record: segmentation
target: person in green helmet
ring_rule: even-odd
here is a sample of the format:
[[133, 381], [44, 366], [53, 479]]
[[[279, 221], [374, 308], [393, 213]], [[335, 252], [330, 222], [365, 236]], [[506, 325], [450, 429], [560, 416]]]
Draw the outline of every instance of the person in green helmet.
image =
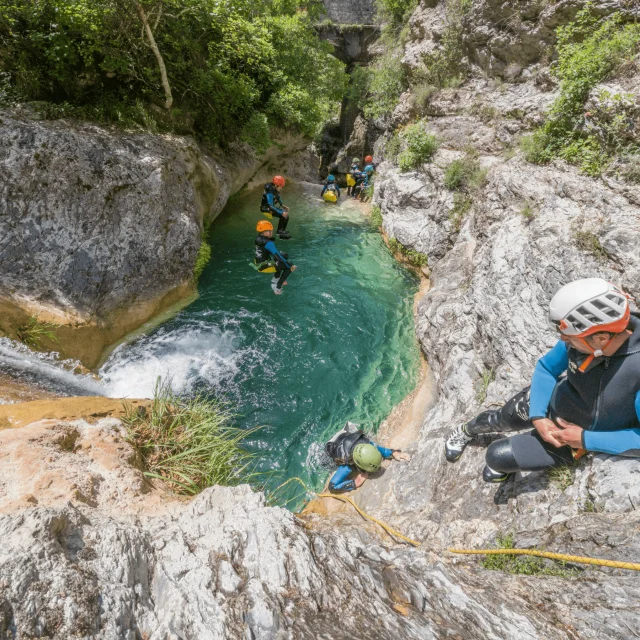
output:
[[363, 485], [370, 473], [375, 473], [381, 468], [382, 460], [391, 458], [395, 460], [404, 461], [410, 460], [410, 456], [402, 451], [383, 447], [372, 442], [356, 424], [347, 422], [344, 428], [325, 444], [325, 451], [338, 466], [329, 483], [329, 491], [350, 491]]

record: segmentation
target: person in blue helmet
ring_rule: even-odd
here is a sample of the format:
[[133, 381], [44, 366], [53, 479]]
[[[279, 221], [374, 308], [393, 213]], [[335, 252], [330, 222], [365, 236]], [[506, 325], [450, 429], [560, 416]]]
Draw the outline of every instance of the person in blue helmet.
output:
[[325, 451], [335, 464], [339, 465], [328, 484], [331, 492], [347, 492], [362, 486], [371, 473], [375, 473], [380, 469], [383, 459], [392, 459], [402, 461], [409, 461], [410, 457], [407, 453], [378, 445], [372, 441], [353, 423], [347, 422], [344, 428], [332, 437], [330, 441], [325, 444]]
[[520, 471], [533, 471], [566, 465], [590, 451], [630, 457], [640, 457], [640, 314], [631, 311], [627, 294], [618, 287], [600, 278], [588, 278], [571, 282], [560, 289], [549, 302], [549, 321], [561, 338], [548, 353], [538, 360], [530, 385], [511, 398], [503, 407], [487, 410], [452, 431], [445, 444], [445, 456], [450, 463], [458, 460], [469, 443], [482, 434], [529, 430], [516, 435], [495, 440], [487, 448], [483, 478], [487, 482], [502, 483]]
[[325, 193], [332, 192], [336, 194], [336, 199], [339, 199], [341, 194], [340, 189], [337, 183], [333, 174], [329, 174], [321, 192], [321, 197], [324, 197]]
[[289, 208], [283, 205], [280, 195], [280, 192], [285, 185], [285, 179], [281, 176], [275, 176], [271, 182], [265, 185], [260, 208], [261, 213], [266, 213], [279, 219], [276, 233], [279, 238], [283, 240], [291, 239], [291, 235], [286, 229], [289, 219]]

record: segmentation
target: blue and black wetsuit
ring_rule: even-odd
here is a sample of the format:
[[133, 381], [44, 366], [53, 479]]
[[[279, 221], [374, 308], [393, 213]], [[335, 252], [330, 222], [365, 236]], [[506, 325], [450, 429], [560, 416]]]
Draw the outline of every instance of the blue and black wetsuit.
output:
[[327, 190], [332, 190], [336, 191], [338, 198], [340, 197], [341, 193], [340, 194], [340, 189], [336, 182], [331, 182], [327, 181], [324, 185], [321, 194], [321, 198]]
[[272, 183], [267, 183], [264, 188], [260, 209], [261, 212], [269, 213], [273, 216], [279, 218], [277, 232], [278, 234], [285, 231], [288, 223], [288, 216], [282, 215], [285, 213], [283, 204], [278, 191], [276, 185]]
[[325, 452], [339, 465], [332, 477], [329, 484], [330, 491], [349, 491], [356, 488], [354, 480], [348, 478], [351, 474], [358, 471], [358, 467], [354, 464], [352, 454], [357, 444], [370, 444], [374, 445], [385, 459], [391, 458], [393, 453], [392, 449], [382, 447], [371, 441], [361, 430], [351, 431], [342, 430], [325, 445]]
[[[353, 163], [350, 168], [349, 172], [355, 181], [356, 179], [356, 174], [360, 174], [360, 169], [358, 164], [357, 163]], [[355, 187], [356, 186], [348, 186], [347, 191], [347, 195], [353, 195], [353, 191]]]
[[283, 284], [292, 272], [291, 265], [288, 261], [288, 254], [279, 252], [274, 241], [260, 233], [255, 240], [255, 261], [256, 265], [265, 264], [271, 262], [275, 264], [276, 271], [273, 277], [273, 282], [276, 288], [280, 290]]
[[358, 197], [359, 194], [362, 188], [363, 184], [367, 178], [367, 174], [363, 171], [359, 171], [351, 173], [354, 178], [356, 183], [354, 187], [352, 187], [352, 193], [353, 197]]
[[[579, 371], [580, 366], [588, 356], [560, 341], [537, 363], [530, 386], [513, 397], [500, 409], [483, 412], [467, 424], [466, 429], [470, 436], [482, 433], [513, 431], [532, 427], [532, 420], [545, 417], [555, 421], [560, 418], [584, 428], [582, 445], [585, 450], [640, 458], [640, 315], [633, 313], [628, 328], [634, 332], [612, 356], [595, 358], [584, 372]], [[494, 470], [509, 473], [519, 470], [534, 470], [563, 465], [573, 460], [573, 454], [569, 445], [557, 448], [543, 440], [535, 429], [527, 433], [496, 441], [490, 445], [486, 457], [487, 464]]]

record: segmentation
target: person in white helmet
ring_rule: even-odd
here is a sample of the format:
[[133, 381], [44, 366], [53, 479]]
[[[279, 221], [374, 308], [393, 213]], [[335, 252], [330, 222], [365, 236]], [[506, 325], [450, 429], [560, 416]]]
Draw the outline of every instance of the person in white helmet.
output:
[[567, 464], [589, 450], [617, 455], [640, 457], [640, 314], [631, 313], [628, 296], [618, 287], [600, 278], [589, 278], [575, 281], [561, 288], [550, 301], [549, 322], [561, 336], [554, 348], [539, 360], [533, 375], [531, 385], [512, 398], [500, 409], [485, 411], [469, 422], [454, 429], [445, 443], [445, 456], [451, 463], [459, 459], [467, 445], [479, 434], [522, 430], [535, 427], [526, 433], [494, 441], [487, 449], [483, 479], [488, 482], [505, 482], [515, 471], [536, 470]]

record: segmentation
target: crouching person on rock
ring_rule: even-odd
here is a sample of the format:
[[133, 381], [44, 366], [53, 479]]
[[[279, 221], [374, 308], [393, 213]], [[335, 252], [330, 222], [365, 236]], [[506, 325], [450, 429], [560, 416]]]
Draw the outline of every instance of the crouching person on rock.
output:
[[406, 453], [377, 445], [373, 442], [353, 423], [347, 422], [344, 428], [332, 437], [330, 441], [325, 444], [325, 451], [338, 466], [330, 481], [329, 486], [329, 491], [350, 491], [363, 485], [367, 478], [369, 473], [375, 473], [380, 469], [383, 458], [405, 461], [410, 460], [410, 456]]
[[446, 441], [445, 454], [449, 463], [458, 460], [469, 443], [479, 434], [515, 431], [535, 427], [526, 433], [494, 441], [487, 449], [483, 479], [488, 482], [503, 482], [517, 471], [538, 470], [565, 465], [589, 451], [640, 458], [640, 314], [630, 312], [628, 296], [619, 288], [599, 278], [577, 280], [561, 288], [550, 301], [549, 321], [561, 336], [555, 347], [538, 361], [532, 378], [531, 385], [512, 398], [500, 409], [485, 411], [469, 422], [456, 428]]

